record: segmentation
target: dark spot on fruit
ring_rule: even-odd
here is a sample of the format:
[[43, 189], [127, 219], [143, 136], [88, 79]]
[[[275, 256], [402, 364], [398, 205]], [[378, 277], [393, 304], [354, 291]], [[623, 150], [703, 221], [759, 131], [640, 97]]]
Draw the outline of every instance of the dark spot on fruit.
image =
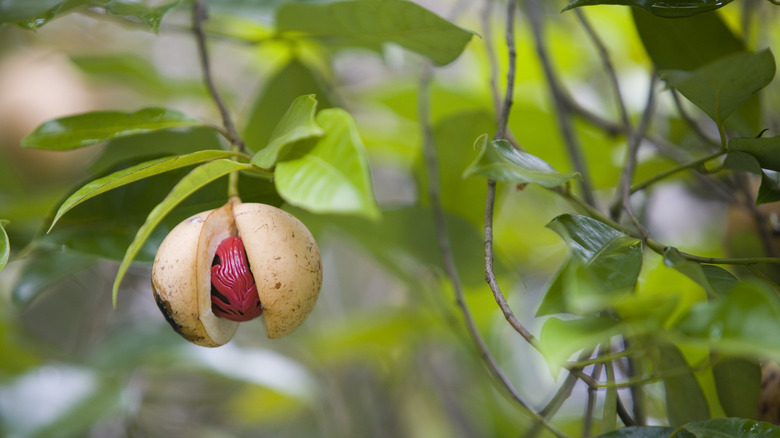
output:
[[278, 281], [275, 285], [275, 289], [280, 289], [281, 287], [281, 283], [279, 282]]

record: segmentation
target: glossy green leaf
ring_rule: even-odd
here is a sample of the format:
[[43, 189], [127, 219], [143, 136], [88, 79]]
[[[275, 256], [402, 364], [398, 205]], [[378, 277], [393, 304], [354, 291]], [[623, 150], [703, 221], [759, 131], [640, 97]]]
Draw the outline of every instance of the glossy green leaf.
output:
[[691, 340], [711, 346], [718, 351], [728, 355], [764, 357], [768, 355], [780, 359], [780, 302], [776, 294], [763, 283], [751, 280], [745, 280], [738, 283], [726, 297], [695, 307], [678, 324], [677, 330]]
[[760, 422], [748, 419], [736, 418], [715, 418], [707, 420], [685, 425], [684, 430], [690, 433], [696, 438], [775, 438], [780, 436], [780, 427], [771, 424], [766, 422]]
[[[668, 438], [675, 432], [675, 428], [671, 427], [651, 426], [642, 426], [640, 427], [628, 427], [616, 430], [600, 435], [594, 438]], [[675, 436], [678, 438], [690, 438], [690, 434], [683, 431]]]
[[700, 385], [689, 365], [678, 348], [671, 344], [659, 345], [658, 354], [654, 359], [654, 363], [658, 372], [663, 378], [668, 418], [670, 426], [679, 426], [694, 421], [698, 421], [710, 418], [709, 406]]
[[[738, 152], [746, 153], [752, 156], [758, 161], [760, 168], [780, 171], [780, 135], [773, 137], [762, 137], [758, 138], [752, 137], [748, 138], [742, 137], [731, 138], [728, 143], [728, 147], [729, 155]], [[744, 171], [749, 169], [740, 169]]]
[[9, 222], [6, 220], [0, 220], [0, 272], [4, 269], [8, 261], [10, 254], [10, 244], [7, 233], [5, 230], [5, 226]]
[[250, 169], [251, 165], [240, 163], [226, 159], [218, 159], [199, 166], [194, 169], [178, 182], [161, 203], [156, 206], [148, 215], [146, 221], [137, 232], [133, 241], [128, 248], [118, 270], [112, 289], [112, 299], [115, 306], [119, 286], [127, 270], [137, 254], [148, 238], [157, 226], [170, 211], [185, 199], [207, 184], [230, 173], [241, 170]]
[[[117, 261], [122, 260], [137, 231], [145, 222], [150, 211], [165, 198], [167, 194], [192, 168], [181, 168], [143, 179], [114, 189], [86, 201], [76, 206], [63, 216], [49, 233], [42, 236], [41, 240], [49, 245], [68, 249], [72, 251]], [[149, 262], [153, 259], [160, 243], [170, 230], [182, 220], [196, 213], [224, 205], [228, 191], [227, 178], [222, 178], [211, 182], [183, 201], [160, 223], [135, 257], [136, 261]], [[277, 206], [283, 204], [270, 180], [266, 177], [255, 176], [254, 172], [245, 171], [239, 173], [239, 192], [244, 202], [259, 202]]]
[[206, 126], [203, 122], [177, 111], [161, 108], [146, 108], [133, 113], [128, 113], [112, 111], [100, 111], [81, 114], [48, 121], [39, 126], [20, 142], [23, 147], [53, 150], [67, 150], [90, 145], [115, 138], [146, 133], [165, 129], [194, 126]]
[[293, 59], [273, 76], [255, 100], [246, 125], [243, 131], [244, 142], [251, 151], [257, 152], [263, 148], [270, 142], [272, 134], [280, 122], [291, 102], [300, 96], [310, 94], [315, 95], [317, 99], [317, 105], [320, 110], [334, 106], [330, 94], [330, 88], [324, 84], [324, 79], [312, 68], [297, 59]]
[[547, 226], [561, 236], [574, 253], [584, 261], [590, 261], [596, 259], [607, 248], [628, 236], [606, 224], [590, 217], [573, 214], [563, 214], [553, 219]]
[[275, 171], [274, 180], [279, 193], [285, 201], [295, 206], [317, 213], [355, 214], [373, 219], [379, 218], [379, 211], [374, 197], [367, 154], [358, 133], [354, 120], [346, 111], [334, 108], [320, 111], [316, 117], [317, 124], [325, 131], [325, 135], [296, 148], [288, 160], [278, 163]]
[[50, 226], [49, 231], [56, 224], [60, 217], [76, 206], [89, 199], [116, 188], [155, 175], [188, 166], [227, 157], [234, 156], [235, 153], [227, 151], [207, 150], [186, 155], [163, 158], [142, 163], [116, 172], [88, 183], [67, 198], [62, 204], [55, 215]]
[[724, 269], [720, 267], [712, 265], [705, 265], [685, 259], [680, 252], [676, 248], [670, 247], [664, 255], [664, 264], [679, 271], [697, 283], [701, 285], [710, 296], [725, 296], [727, 293], [738, 281], [734, 276]]
[[541, 330], [540, 339], [543, 353], [552, 370], [555, 371], [575, 353], [583, 349], [593, 347], [600, 343], [608, 342], [610, 338], [622, 332], [627, 327], [614, 319], [603, 316], [590, 316], [578, 319], [566, 320], [554, 317], [547, 320]]
[[474, 34], [457, 26], [415, 3], [401, 0], [385, 0], [381, 2], [370, 0], [356, 0], [335, 2], [323, 4], [286, 3], [278, 9], [276, 22], [279, 31], [286, 32], [292, 31], [301, 32], [328, 42], [352, 41], [370, 45], [393, 43], [428, 57], [439, 65], [448, 64], [457, 58], [463, 51]]
[[717, 60], [693, 71], [665, 71], [661, 73], [669, 87], [675, 88], [717, 123], [721, 124], [741, 105], [756, 92], [770, 83], [775, 75], [775, 61], [771, 52], [767, 49], [760, 52], [752, 53], [745, 52], [734, 54]]
[[102, 5], [106, 11], [114, 15], [134, 17], [145, 23], [153, 32], [157, 33], [163, 18], [169, 11], [180, 3], [180, 0], [171, 0], [162, 4], [158, 1], [153, 1], [145, 0], [141, 1], [135, 0], [92, 0], [91, 4], [98, 5]]
[[518, 183], [531, 183], [550, 188], [559, 186], [575, 177], [577, 173], [561, 173], [557, 171], [545, 161], [529, 153], [517, 150], [507, 140], [497, 140], [489, 142], [487, 135], [482, 135], [475, 141], [475, 147], [479, 149], [478, 155], [463, 173], [463, 178], [476, 175], [499, 181]]
[[762, 376], [760, 364], [756, 361], [737, 358], [727, 358], [717, 363], [712, 370], [719, 401], [727, 416], [732, 417], [752, 418], [756, 412], [761, 391], [761, 382]]
[[224, 140], [220, 134], [212, 128], [204, 127], [192, 127], [180, 129], [157, 131], [136, 136], [122, 137], [110, 140], [105, 143], [100, 154], [92, 163], [89, 168], [91, 175], [102, 176], [113, 170], [142, 162], [174, 155], [185, 155], [204, 150], [224, 150]]
[[157, 32], [164, 15], [171, 9], [180, 3], [180, 0], [171, 0], [161, 5], [159, 1], [149, 0], [49, 0], [6, 0], [0, 3], [0, 23], [15, 23], [30, 29], [37, 29], [53, 19], [82, 7], [95, 7], [104, 9], [109, 14], [134, 17], [147, 25], [152, 31]]
[[0, 23], [18, 23], [23, 25], [28, 24], [24, 27], [34, 28], [38, 27], [55, 16], [64, 0], [40, 0], [36, 1], [24, 0], [7, 0], [0, 3]]
[[324, 131], [316, 123], [315, 116], [317, 101], [314, 95], [304, 95], [295, 99], [272, 133], [268, 145], [252, 157], [251, 163], [261, 168], [268, 169], [272, 168], [284, 155], [289, 146], [298, 141], [323, 135]]
[[643, 261], [641, 242], [597, 220], [582, 215], [564, 214], [553, 219], [547, 226], [558, 234], [572, 251], [572, 258], [576, 258], [578, 263], [568, 263], [576, 269], [565, 269], [559, 272], [547, 292], [538, 310], [537, 315], [556, 313], [563, 311], [586, 314], [606, 308], [611, 300], [632, 290], [635, 286]]
[[618, 5], [639, 7], [657, 16], [667, 18], [676, 18], [692, 16], [715, 10], [731, 2], [733, 0], [624, 0], [575, 0], [562, 10], [565, 11], [578, 7], [596, 5]]

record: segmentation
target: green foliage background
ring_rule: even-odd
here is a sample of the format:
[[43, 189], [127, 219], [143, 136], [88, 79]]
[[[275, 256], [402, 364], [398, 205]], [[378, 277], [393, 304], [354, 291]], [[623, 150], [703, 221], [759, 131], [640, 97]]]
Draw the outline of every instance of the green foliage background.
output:
[[[335, 437], [638, 436], [779, 436], [768, 423], [752, 423], [760, 390], [760, 361], [780, 359], [780, 309], [777, 262], [780, 90], [775, 77], [776, 54], [780, 52], [779, 9], [770, 1], [686, 2], [598, 1], [565, 1], [520, 1], [514, 29], [516, 66], [509, 67], [505, 30], [507, 2], [367, 0], [330, 2], [213, 0], [204, 24], [215, 85], [225, 99], [246, 148], [238, 150], [203, 82], [192, 27], [192, 1], [12, 0], [0, 4], [0, 437], [190, 437], [289, 436]], [[224, 204], [236, 187], [244, 202], [264, 202], [290, 210], [313, 231], [324, 257], [324, 285], [316, 308], [303, 327], [282, 340], [267, 340], [261, 322], [243, 324], [233, 342], [217, 349], [194, 348], [172, 332], [154, 305], [149, 284], [150, 264], [159, 243], [174, 225], [191, 214]], [[495, 274], [515, 318], [535, 336], [529, 343], [511, 326], [485, 282], [484, 226], [488, 179], [498, 181], [493, 232]], [[508, 71], [515, 75], [507, 137], [495, 140]], [[522, 402], [549, 416], [550, 427], [541, 428], [507, 388], [516, 388]], [[621, 213], [622, 189], [629, 189], [637, 224]], [[638, 148], [636, 165], [626, 172], [632, 144]], [[627, 428], [626, 418], [659, 427]], [[649, 84], [654, 106], [646, 108]], [[604, 53], [588, 30], [595, 29]], [[439, 247], [445, 235], [452, 250]], [[618, 416], [621, 403], [632, 412]]]

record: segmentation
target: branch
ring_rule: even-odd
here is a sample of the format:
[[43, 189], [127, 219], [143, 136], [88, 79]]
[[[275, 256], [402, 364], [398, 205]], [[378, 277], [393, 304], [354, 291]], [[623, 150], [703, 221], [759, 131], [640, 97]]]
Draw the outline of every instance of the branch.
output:
[[614, 95], [619, 112], [623, 131], [628, 138], [633, 137], [632, 128], [627, 110], [622, 97], [618, 80], [617, 75], [606, 48], [602, 41], [590, 24], [581, 8], [576, 8], [575, 13], [581, 24], [596, 47], [610, 83], [613, 89]]
[[618, 197], [613, 205], [614, 206], [612, 215], [615, 220], [619, 222], [621, 208], [637, 225], [638, 228], [641, 228], [633, 214], [630, 202], [630, 198], [631, 192], [630, 188], [633, 178], [636, 166], [638, 152], [644, 133], [648, 129], [650, 121], [652, 117], [655, 100], [655, 84], [657, 76], [655, 72], [653, 72], [650, 79], [646, 104], [638, 127], [635, 133], [629, 139], [629, 146], [626, 158], [625, 166], [622, 173], [618, 191]]
[[478, 329], [465, 300], [465, 296], [448, 235], [444, 210], [440, 200], [439, 172], [434, 139], [430, 121], [429, 94], [430, 83], [432, 76], [432, 68], [428, 64], [421, 80], [420, 95], [418, 102], [418, 108], [423, 130], [425, 165], [428, 173], [428, 191], [433, 213], [434, 224], [439, 248], [444, 261], [445, 271], [452, 284], [455, 293], [456, 303], [462, 314], [466, 324], [467, 329], [481, 356], [491, 373], [509, 393], [514, 401], [518, 403], [535, 421], [542, 424], [558, 438], [567, 438], [567, 436], [556, 429], [551, 425], [527, 403], [501, 369], [497, 362], [490, 352]]
[[592, 186], [580, 145], [575, 134], [571, 118], [571, 112], [565, 97], [565, 93], [560, 87], [549, 58], [544, 47], [542, 24], [542, 19], [540, 15], [538, 0], [528, 0], [526, 3], [528, 12], [528, 16], [533, 33], [536, 53], [542, 65], [545, 76], [548, 83], [557, 115], [557, 122], [573, 167], [581, 176], [580, 184], [585, 201], [591, 205], [596, 205], [592, 190]]
[[[484, 227], [485, 273], [485, 279], [489, 286], [500, 309], [511, 326], [531, 345], [538, 350], [540, 349], [539, 342], [520, 322], [515, 316], [497, 282], [494, 271], [493, 238], [493, 221], [496, 187], [496, 181], [488, 179], [488, 187], [486, 199]], [[515, 78], [516, 56], [514, 45], [514, 27], [516, 2], [510, 0], [507, 13], [506, 43], [509, 49], [508, 58], [507, 87], [501, 107], [497, 109], [499, 113], [497, 131], [495, 135], [496, 140], [505, 138], [509, 115], [513, 101], [512, 98]]]
[[193, 31], [195, 35], [198, 48], [199, 58], [203, 75], [203, 79], [213, 100], [217, 106], [222, 118], [223, 124], [225, 131], [226, 137], [232, 146], [236, 146], [241, 152], [246, 148], [236, 129], [231, 116], [227, 107], [213, 80], [206, 43], [206, 37], [203, 27], [203, 23], [207, 16], [205, 0], [195, 0], [193, 4]]

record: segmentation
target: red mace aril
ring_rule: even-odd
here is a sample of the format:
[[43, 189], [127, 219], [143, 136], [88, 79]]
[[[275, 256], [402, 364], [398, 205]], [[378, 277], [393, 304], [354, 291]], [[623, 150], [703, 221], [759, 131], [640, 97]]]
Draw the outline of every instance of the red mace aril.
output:
[[211, 281], [212, 285], [211, 292], [212, 310], [215, 315], [233, 321], [241, 322], [250, 320], [259, 316], [263, 311], [254, 278], [250, 270], [246, 253], [242, 239], [234, 236], [224, 239], [217, 248], [216, 254], [211, 267]]

